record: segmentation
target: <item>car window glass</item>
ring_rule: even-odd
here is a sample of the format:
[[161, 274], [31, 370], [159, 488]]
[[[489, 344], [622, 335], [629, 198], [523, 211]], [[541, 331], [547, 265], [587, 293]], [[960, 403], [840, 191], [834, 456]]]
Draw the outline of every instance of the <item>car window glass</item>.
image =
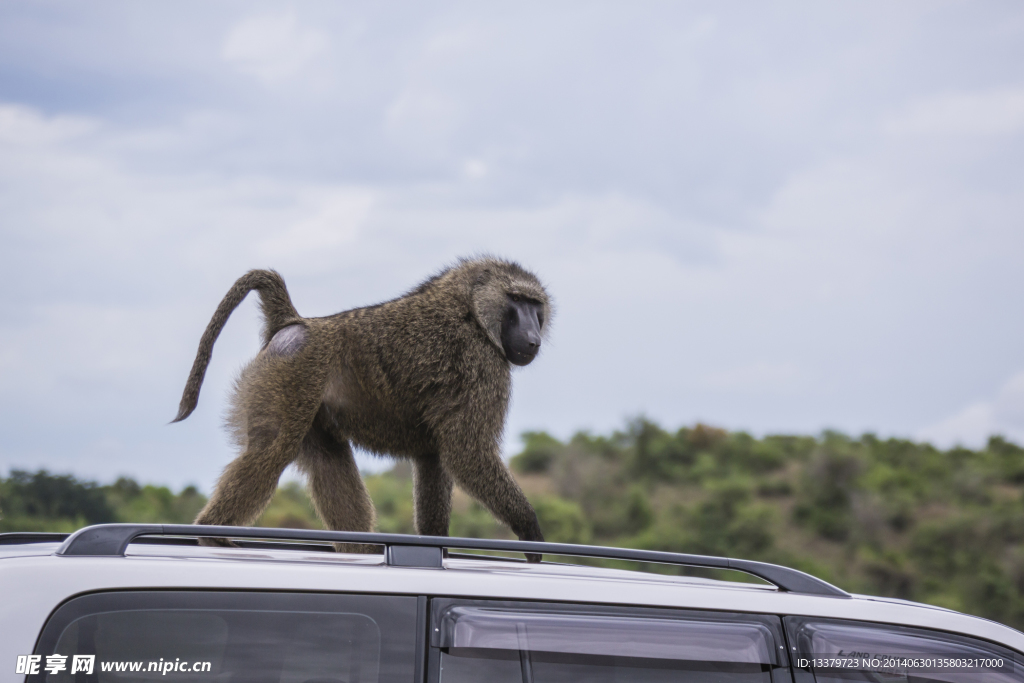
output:
[[[168, 671], [178, 680], [198, 680], [229, 672], [234, 675], [267, 677], [269, 670], [276, 672], [268, 679], [284, 683], [303, 683], [325, 672], [338, 673], [344, 681], [377, 681], [380, 652], [380, 632], [373, 620], [361, 614], [331, 614], [245, 611], [185, 612], [146, 610], [94, 615], [78, 619], [66, 628], [55, 649], [58, 654], [96, 654], [101, 661], [99, 681], [156, 680], [165, 676], [164, 662], [177, 664]], [[102, 671], [103, 664], [112, 663], [141, 663], [143, 671]], [[47, 682], [75, 681], [69, 667], [66, 671], [48, 675]], [[199, 672], [180, 672], [183, 662], [188, 669], [202, 662]]]
[[795, 648], [793, 663], [800, 681], [810, 675], [816, 683], [845, 683], [849, 681], [869, 681], [883, 683], [1021, 683], [1024, 679], [1018, 660], [1013, 652], [987, 642], [940, 632], [894, 626], [875, 625], [863, 622], [820, 620], [789, 617], [785, 621]]
[[761, 622], [711, 618], [691, 619], [559, 611], [490, 608], [479, 606], [451, 606], [436, 621], [441, 652], [440, 675], [441, 683], [467, 683], [472, 680], [493, 683], [557, 683], [572, 681], [616, 682], [621, 681], [684, 681], [692, 683], [770, 682], [772, 669], [778, 666], [777, 645], [771, 630]]
[[[159, 597], [147, 592], [136, 606], [124, 593], [118, 596], [119, 605], [94, 604], [95, 609], [61, 620], [59, 611], [43, 634], [52, 644], [42, 647], [41, 654], [66, 658], [50, 671], [45, 670], [52, 658], [43, 656], [39, 675], [27, 678], [52, 683], [119, 683], [160, 680], [265, 683], [387, 683], [410, 680], [415, 669], [416, 599], [411, 597], [230, 594], [187, 594], [185, 599], [173, 592]], [[83, 656], [94, 656], [91, 674], [75, 670], [75, 661]]]

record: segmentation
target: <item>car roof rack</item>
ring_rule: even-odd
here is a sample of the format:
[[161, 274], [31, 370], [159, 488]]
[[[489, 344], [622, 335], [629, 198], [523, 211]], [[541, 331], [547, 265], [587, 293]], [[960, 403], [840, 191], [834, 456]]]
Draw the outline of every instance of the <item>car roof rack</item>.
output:
[[848, 593], [822, 580], [798, 570], [778, 565], [747, 560], [657, 551], [555, 543], [409, 535], [401, 534], [298, 529], [166, 524], [100, 524], [80, 529], [66, 539], [55, 554], [62, 556], [124, 556], [127, 546], [141, 536], [168, 536], [231, 539], [251, 539], [324, 543], [350, 543], [384, 546], [386, 565], [401, 567], [441, 568], [444, 550], [450, 548], [596, 558], [705, 568], [735, 570], [747, 573], [774, 585], [781, 591], [831, 597], [850, 598]]
[[54, 532], [9, 532], [5, 533], [0, 533], [0, 545], [16, 545], [38, 543], [45, 543], [62, 542], [70, 536], [70, 533]]

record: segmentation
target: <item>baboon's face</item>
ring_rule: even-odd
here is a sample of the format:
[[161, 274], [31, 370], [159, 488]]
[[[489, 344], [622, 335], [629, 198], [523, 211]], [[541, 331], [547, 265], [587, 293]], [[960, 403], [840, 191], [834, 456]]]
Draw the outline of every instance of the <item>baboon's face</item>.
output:
[[506, 307], [502, 317], [501, 332], [502, 346], [507, 359], [512, 363], [519, 366], [526, 366], [536, 357], [541, 345], [541, 332], [544, 322], [544, 311], [542, 303], [517, 295], [509, 295]]

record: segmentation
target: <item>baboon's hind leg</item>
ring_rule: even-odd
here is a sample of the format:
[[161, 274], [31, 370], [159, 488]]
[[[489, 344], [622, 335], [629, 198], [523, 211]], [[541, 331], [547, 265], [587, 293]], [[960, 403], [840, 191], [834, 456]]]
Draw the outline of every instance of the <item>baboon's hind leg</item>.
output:
[[[266, 427], [255, 427], [249, 430], [246, 448], [243, 453], [226, 467], [219, 480], [215, 491], [194, 522], [202, 525], [249, 526], [256, 522], [271, 501], [283, 470], [294, 459], [298, 439], [289, 439], [277, 429]], [[227, 546], [235, 545], [223, 539], [199, 538], [200, 545]]]
[[[302, 443], [296, 464], [307, 476], [309, 492], [315, 511], [328, 530], [372, 532], [375, 524], [374, 506], [356, 465], [350, 444], [347, 440], [339, 438], [325, 430], [318, 419], [307, 434]], [[375, 545], [336, 543], [336, 551], [358, 553], [375, 552]]]
[[[243, 453], [226, 467], [211, 497], [196, 519], [196, 524], [243, 526], [254, 524], [272, 499], [282, 472], [297, 456], [301, 446], [316, 416], [326, 373], [321, 367], [311, 362], [298, 365], [280, 360], [271, 362], [258, 359], [248, 367], [240, 378], [233, 421], [239, 429], [244, 429]], [[200, 543], [206, 545], [222, 545], [226, 543], [201, 538]]]

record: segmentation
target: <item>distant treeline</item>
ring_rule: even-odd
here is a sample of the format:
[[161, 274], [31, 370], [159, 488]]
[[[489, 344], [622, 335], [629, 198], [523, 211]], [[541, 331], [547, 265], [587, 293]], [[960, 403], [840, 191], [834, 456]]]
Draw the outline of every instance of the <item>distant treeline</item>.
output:
[[120, 478], [114, 484], [101, 486], [93, 482], [82, 482], [69, 475], [53, 475], [44, 470], [33, 473], [13, 469], [7, 479], [0, 478], [0, 532], [21, 531], [73, 531], [85, 525], [112, 522], [149, 522], [190, 523], [207, 499], [191, 485], [175, 495], [168, 487], [142, 486], [130, 478]]
[[[820, 436], [770, 436], [759, 438], [700, 425], [669, 432], [642, 418], [607, 436], [579, 433], [564, 443], [541, 431], [524, 434], [525, 449], [510, 462], [538, 513], [548, 540], [740, 557], [790, 565], [822, 577], [850, 591], [917, 600], [987, 617], [1021, 629], [1024, 623], [1024, 449], [995, 436], [982, 451], [957, 448], [945, 451], [910, 441], [826, 432]], [[15, 471], [0, 481], [0, 530], [72, 530], [86, 524], [111, 521], [190, 522], [206, 498], [191, 486], [176, 494], [164, 487], [142, 486], [128, 478], [103, 486], [65, 476]], [[382, 532], [412, 532], [412, 483], [408, 466], [402, 463], [385, 473], [366, 476]], [[295, 484], [283, 485], [260, 522], [264, 526], [319, 527], [303, 489]], [[450, 534], [473, 537], [510, 537], [481, 506], [457, 491]]]

